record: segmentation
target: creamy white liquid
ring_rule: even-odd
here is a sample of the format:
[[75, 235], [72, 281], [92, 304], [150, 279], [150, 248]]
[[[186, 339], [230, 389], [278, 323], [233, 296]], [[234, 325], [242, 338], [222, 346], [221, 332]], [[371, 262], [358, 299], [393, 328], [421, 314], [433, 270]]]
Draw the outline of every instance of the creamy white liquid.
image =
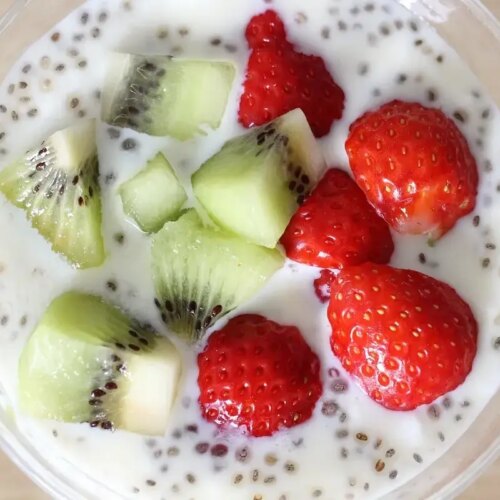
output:
[[[195, 353], [185, 352], [185, 377], [166, 437], [153, 441], [121, 431], [113, 433], [79, 425], [35, 421], [16, 413], [16, 370], [19, 353], [49, 302], [62, 291], [76, 289], [98, 293], [164, 332], [153, 304], [154, 295], [149, 269], [149, 240], [125, 219], [117, 194], [117, 188], [161, 149], [187, 184], [191, 173], [229, 138], [243, 131], [237, 124], [237, 102], [248, 54], [243, 34], [250, 17], [270, 6], [258, 0], [137, 0], [132, 2], [91, 0], [41, 39], [21, 57], [1, 86], [0, 130], [7, 133], [0, 143], [0, 168], [58, 128], [71, 124], [82, 110], [86, 117], [99, 116], [99, 94], [105, 67], [105, 53], [110, 50], [230, 59], [235, 63], [239, 74], [220, 130], [184, 143], [149, 137], [124, 129], [119, 139], [110, 139], [105, 123], [100, 125], [98, 134], [107, 261], [102, 267], [84, 271], [73, 270], [28, 223], [23, 213], [0, 196], [0, 404], [7, 425], [37, 457], [74, 489], [71, 498], [117, 498], [227, 500], [262, 498], [278, 500], [378, 498], [414, 476], [444, 453], [472, 422], [499, 387], [499, 351], [493, 344], [500, 335], [500, 287], [498, 250], [490, 247], [500, 245], [500, 168], [500, 152], [493, 139], [500, 136], [500, 115], [467, 68], [433, 31], [393, 1], [274, 0], [271, 5], [284, 18], [290, 37], [302, 51], [322, 55], [347, 97], [343, 118], [321, 142], [330, 165], [348, 168], [344, 145], [349, 124], [366, 110], [396, 97], [442, 107], [450, 116], [458, 110], [467, 121], [458, 123], [476, 156], [481, 176], [477, 209], [431, 249], [424, 238], [395, 236], [396, 250], [392, 265], [417, 269], [452, 284], [471, 305], [480, 325], [479, 348], [473, 370], [463, 385], [434, 404], [441, 416], [432, 420], [426, 406], [411, 412], [392, 412], [376, 405], [348, 379], [329, 348], [330, 331], [324, 308], [313, 294], [312, 281], [319, 271], [289, 262], [256, 297], [231, 315], [253, 311], [285, 324], [296, 324], [321, 359], [324, 392], [311, 421], [270, 438], [248, 439], [236, 434], [224, 434], [201, 420], [197, 405]], [[195, 452], [196, 443], [226, 444], [228, 455], [219, 458]], [[347, 392], [332, 392], [332, 367], [349, 383]], [[335, 401], [339, 408], [334, 416], [323, 416], [322, 403]], [[247, 445], [251, 451], [246, 463], [235, 459], [236, 448]], [[135, 138], [138, 146], [131, 152], [120, 148], [125, 138]], [[113, 279], [119, 287], [113, 293], [105, 283]], [[73, 110], [68, 103], [76, 96], [79, 106]], [[386, 465], [380, 472], [374, 468], [378, 459]], [[116, 242], [116, 233], [124, 234], [124, 245]], [[190, 424], [197, 425], [197, 433], [184, 430]], [[80, 22], [83, 11], [89, 15], [87, 24]], [[426, 264], [419, 262], [419, 253], [425, 253]], [[60, 33], [57, 43], [50, 39], [54, 32]], [[216, 37], [223, 41], [216, 46], [209, 42]], [[12, 110], [18, 112], [18, 121], [12, 120]]]

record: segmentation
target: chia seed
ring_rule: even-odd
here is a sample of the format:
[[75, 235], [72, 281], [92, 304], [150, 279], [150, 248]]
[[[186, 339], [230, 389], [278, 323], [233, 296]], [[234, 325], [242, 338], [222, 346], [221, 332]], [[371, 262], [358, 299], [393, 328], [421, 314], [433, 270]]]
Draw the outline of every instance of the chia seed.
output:
[[207, 452], [210, 447], [211, 446], [207, 443], [198, 443], [194, 448], [198, 454], [203, 455]]
[[212, 447], [210, 451], [212, 456], [217, 457], [224, 457], [228, 452], [228, 447], [225, 445], [220, 443], [213, 446]]
[[121, 130], [114, 128], [108, 128], [107, 131], [109, 138], [113, 139], [117, 139], [119, 138], [121, 134]]
[[131, 138], [127, 138], [122, 142], [121, 146], [123, 150], [128, 151], [134, 150], [136, 148], [137, 144], [135, 140]]
[[330, 417], [335, 416], [339, 408], [337, 403], [334, 401], [325, 401], [323, 403], [321, 411], [324, 416]]
[[173, 457], [177, 456], [181, 453], [180, 452], [179, 448], [175, 446], [172, 446], [167, 449], [167, 455]]

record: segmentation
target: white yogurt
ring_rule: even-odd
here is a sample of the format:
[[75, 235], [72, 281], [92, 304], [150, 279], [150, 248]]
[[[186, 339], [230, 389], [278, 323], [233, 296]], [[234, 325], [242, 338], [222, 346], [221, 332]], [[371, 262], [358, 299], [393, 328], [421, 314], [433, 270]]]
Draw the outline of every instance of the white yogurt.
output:
[[[104, 123], [98, 131], [103, 199], [104, 229], [108, 258], [102, 268], [74, 271], [27, 222], [23, 213], [0, 196], [0, 404], [14, 431], [35, 450], [37, 456], [85, 498], [204, 499], [267, 499], [280, 500], [378, 498], [413, 477], [439, 457], [464, 433], [499, 387], [499, 350], [493, 347], [500, 334], [500, 291], [498, 247], [500, 238], [500, 192], [500, 152], [493, 138], [500, 136], [500, 114], [469, 70], [433, 30], [393, 1], [274, 0], [271, 5], [284, 19], [291, 39], [304, 51], [321, 55], [347, 95], [343, 119], [335, 123], [331, 134], [320, 141], [330, 165], [348, 168], [344, 145], [349, 124], [364, 111], [396, 97], [442, 107], [450, 116], [458, 111], [466, 122], [457, 121], [476, 155], [482, 179], [476, 210], [431, 249], [423, 237], [394, 236], [397, 249], [391, 264], [416, 269], [452, 284], [471, 305], [480, 325], [478, 353], [472, 372], [463, 385], [435, 404], [431, 413], [426, 406], [411, 412], [391, 412], [375, 404], [350, 381], [329, 349], [329, 328], [324, 308], [313, 295], [312, 280], [319, 271], [292, 263], [276, 274], [261, 293], [231, 315], [255, 311], [281, 323], [297, 325], [321, 359], [324, 392], [311, 421], [270, 438], [248, 439], [236, 434], [223, 434], [201, 420], [196, 402], [198, 394], [194, 353], [185, 352], [187, 374], [166, 437], [152, 441], [121, 431], [113, 433], [79, 425], [35, 421], [16, 413], [16, 365], [24, 344], [50, 301], [64, 290], [75, 289], [99, 293], [164, 332], [153, 304], [153, 289], [149, 271], [149, 239], [124, 219], [116, 188], [161, 149], [187, 185], [191, 173], [229, 138], [241, 132], [236, 120], [238, 95], [248, 54], [243, 34], [250, 17], [270, 6], [265, 1], [231, 0], [153, 0], [121, 1], [91, 0], [41, 39], [19, 59], [0, 89], [0, 131], [7, 133], [0, 143], [0, 167], [57, 129], [70, 124], [81, 115], [99, 116], [99, 97], [108, 50], [232, 59], [239, 74], [220, 130], [184, 143], [149, 137], [127, 130], [112, 140]], [[196, 444], [205, 443], [227, 445], [227, 455], [218, 458], [195, 451]], [[251, 449], [247, 461], [238, 461], [234, 455], [242, 445]], [[120, 148], [124, 139], [134, 138], [138, 146], [130, 152]], [[323, 405], [331, 409], [334, 401], [339, 406], [334, 416], [322, 415]], [[338, 378], [348, 382], [348, 391], [334, 392], [331, 387], [341, 388]], [[114, 292], [105, 284], [112, 279], [118, 286]], [[80, 104], [74, 109], [68, 104], [76, 96]], [[385, 463], [382, 471], [374, 469], [378, 459]], [[82, 13], [88, 13], [88, 22], [82, 23]], [[125, 237], [122, 245], [117, 240], [118, 233]], [[439, 411], [438, 420], [428, 416]], [[50, 37], [59, 32], [58, 42]]]

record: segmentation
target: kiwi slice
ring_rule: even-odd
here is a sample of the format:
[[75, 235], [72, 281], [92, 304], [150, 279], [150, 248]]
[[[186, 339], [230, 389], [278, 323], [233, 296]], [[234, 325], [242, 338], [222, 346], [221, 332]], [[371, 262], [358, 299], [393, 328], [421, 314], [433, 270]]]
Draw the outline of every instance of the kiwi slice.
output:
[[171, 136], [180, 140], [185, 140], [203, 132], [203, 126], [215, 129], [219, 126], [226, 107], [229, 94], [235, 75], [235, 68], [230, 62], [220, 61], [175, 59], [169, 56], [148, 56], [124, 54], [112, 54], [103, 94], [102, 120], [112, 125], [131, 128], [155, 136]]
[[251, 242], [271, 248], [275, 247], [297, 207], [306, 197], [320, 178], [325, 168], [325, 162], [318, 144], [302, 111], [296, 109], [263, 126], [253, 129], [249, 132], [228, 142], [193, 175], [192, 180], [194, 192], [198, 200], [215, 222], [225, 229], [237, 234]]
[[19, 366], [19, 399], [21, 410], [27, 414], [37, 418], [73, 422], [88, 422], [93, 427], [108, 429], [120, 428], [133, 432], [150, 435], [160, 435], [164, 433], [176, 393], [181, 369], [180, 355], [171, 342], [130, 319], [119, 310], [104, 302], [98, 297], [75, 292], [69, 292], [58, 297], [49, 306], [21, 354]]
[[152, 250], [152, 266], [156, 295], [155, 304], [159, 308], [163, 321], [176, 333], [187, 342], [194, 342], [202, 338], [206, 330], [218, 319], [248, 299], [260, 289], [272, 274], [283, 265], [284, 259], [281, 253], [275, 249], [267, 249], [244, 241], [238, 237], [215, 228], [205, 227], [195, 209], [190, 209], [175, 222], [167, 222], [161, 230], [153, 237]]
[[55, 133], [47, 139], [37, 148], [26, 153], [24, 157], [0, 171], [0, 190], [11, 203], [24, 210], [33, 227], [37, 229], [44, 238], [50, 242], [54, 251], [62, 254], [79, 269], [98, 266], [104, 261], [105, 255], [101, 226], [101, 205], [94, 120], [87, 120]]
[[169, 220], [173, 220], [179, 215], [182, 206], [187, 199], [186, 193], [170, 164], [163, 154], [159, 153], [140, 172], [120, 186], [119, 190], [124, 211], [144, 232], [151, 233], [156, 232]]

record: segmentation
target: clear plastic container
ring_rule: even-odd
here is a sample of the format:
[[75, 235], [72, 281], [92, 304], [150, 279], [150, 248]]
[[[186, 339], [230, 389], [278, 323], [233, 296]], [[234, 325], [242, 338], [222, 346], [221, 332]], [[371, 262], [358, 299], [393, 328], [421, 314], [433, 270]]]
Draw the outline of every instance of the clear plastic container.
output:
[[[476, 74], [495, 102], [500, 106], [500, 86], [498, 79], [500, 72], [500, 24], [478, 0], [399, 0], [403, 5], [435, 26], [443, 38], [453, 47]], [[391, 493], [386, 498], [391, 500], [402, 499], [443, 499], [453, 498], [468, 485], [500, 455], [500, 393], [497, 393], [466, 433], [439, 459], [410, 481]], [[17, 0], [8, 8], [0, 11], [0, 80], [4, 77], [8, 69], [23, 50], [83, 1], [75, 0]], [[0, 408], [0, 446], [21, 469], [54, 498], [77, 500], [95, 498], [92, 491], [75, 491], [70, 478], [64, 477], [56, 470], [51, 470], [43, 459], [17, 431], [12, 415]], [[110, 491], [109, 500], [115, 496]], [[10, 3], [2, 0], [0, 4]]]

